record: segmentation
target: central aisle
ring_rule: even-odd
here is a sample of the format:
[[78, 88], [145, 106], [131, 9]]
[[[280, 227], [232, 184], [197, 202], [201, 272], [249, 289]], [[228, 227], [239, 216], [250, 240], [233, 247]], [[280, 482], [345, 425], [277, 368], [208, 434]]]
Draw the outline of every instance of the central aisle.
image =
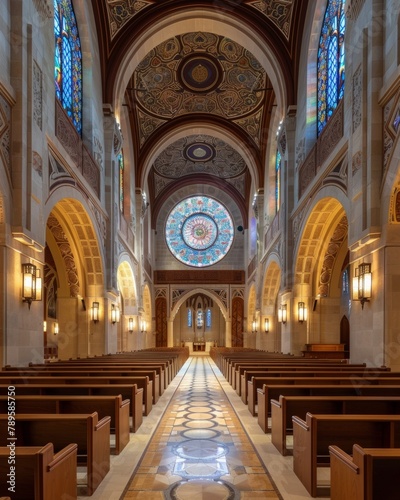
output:
[[187, 370], [175, 392], [121, 498], [134, 499], [219, 500], [230, 500], [266, 498], [282, 499], [271, 480], [214, 373], [208, 356], [192, 356]]

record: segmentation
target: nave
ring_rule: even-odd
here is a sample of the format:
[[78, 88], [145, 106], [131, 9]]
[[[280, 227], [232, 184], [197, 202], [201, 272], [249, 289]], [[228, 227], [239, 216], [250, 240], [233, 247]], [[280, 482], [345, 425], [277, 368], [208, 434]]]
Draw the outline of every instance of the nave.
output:
[[189, 358], [159, 400], [136, 433], [131, 435], [130, 443], [119, 456], [111, 456], [111, 469], [91, 498], [95, 500], [102, 499], [124, 499], [225, 500], [268, 498], [288, 500], [311, 498], [292, 471], [292, 457], [282, 457], [270, 442], [270, 437], [263, 432], [242, 401], [225, 379], [211, 358], [203, 354], [196, 354]]

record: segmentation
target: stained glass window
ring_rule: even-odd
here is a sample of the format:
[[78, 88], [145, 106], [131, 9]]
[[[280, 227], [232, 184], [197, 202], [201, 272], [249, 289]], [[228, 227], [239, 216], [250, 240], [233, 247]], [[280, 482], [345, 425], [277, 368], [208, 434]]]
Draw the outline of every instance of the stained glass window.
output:
[[211, 309], [209, 307], [206, 312], [206, 326], [207, 328], [211, 328], [211, 317], [212, 317], [211, 313]]
[[276, 153], [275, 172], [275, 203], [276, 213], [279, 209], [280, 205], [280, 200], [281, 178], [281, 160], [282, 160], [280, 151], [277, 149]]
[[192, 327], [192, 310], [189, 308], [187, 311], [187, 325], [189, 328]]
[[319, 44], [317, 66], [317, 133], [320, 134], [342, 98], [344, 93], [345, 75], [344, 41], [345, 27], [345, 0], [328, 0], [321, 32]]
[[125, 212], [124, 211], [124, 161], [123, 152], [121, 151], [122, 152], [118, 155], [119, 175], [119, 204], [121, 213]]
[[55, 47], [55, 71], [54, 75], [56, 96], [60, 101], [64, 109], [72, 121], [78, 133], [81, 134], [82, 124], [82, 57], [80, 40], [75, 16], [71, 0], [54, 0], [54, 25]]
[[190, 266], [197, 267], [203, 267], [212, 265], [221, 260], [228, 252], [233, 242], [234, 232], [232, 219], [227, 209], [220, 203], [214, 199], [206, 196], [195, 196], [183, 200], [174, 207], [167, 219], [165, 230], [166, 240], [169, 249], [178, 260]]

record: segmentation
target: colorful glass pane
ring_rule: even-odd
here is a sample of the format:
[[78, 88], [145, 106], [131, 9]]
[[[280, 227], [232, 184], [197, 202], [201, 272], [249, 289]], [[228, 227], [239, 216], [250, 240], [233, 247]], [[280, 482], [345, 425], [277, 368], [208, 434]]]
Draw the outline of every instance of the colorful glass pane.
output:
[[211, 310], [209, 307], [206, 312], [206, 326], [207, 328], [211, 328]]
[[333, 113], [344, 94], [345, 74], [344, 45], [345, 23], [345, 0], [328, 0], [321, 32], [319, 44], [317, 64], [317, 131], [319, 136], [330, 117]]
[[56, 97], [59, 99], [64, 109], [72, 121], [78, 133], [81, 134], [82, 124], [82, 62], [81, 45], [75, 16], [71, 0], [54, 0], [54, 20], [55, 54], [54, 61], [55, 69], [54, 73]]
[[281, 175], [281, 154], [277, 148], [276, 154], [275, 173], [275, 195], [276, 211], [278, 211], [280, 206], [280, 193], [281, 185], [280, 187]]
[[166, 240], [169, 249], [178, 260], [190, 266], [197, 267], [203, 267], [212, 265], [221, 260], [228, 252], [233, 242], [234, 232], [232, 219], [227, 209], [220, 203], [214, 199], [204, 196], [195, 196], [182, 201], [175, 206], [168, 217], [165, 230]]
[[120, 210], [122, 214], [124, 211], [124, 159], [122, 151], [118, 156], [119, 174], [119, 198]]
[[188, 309], [187, 314], [187, 325], [189, 328], [192, 327], [192, 310], [190, 309]]

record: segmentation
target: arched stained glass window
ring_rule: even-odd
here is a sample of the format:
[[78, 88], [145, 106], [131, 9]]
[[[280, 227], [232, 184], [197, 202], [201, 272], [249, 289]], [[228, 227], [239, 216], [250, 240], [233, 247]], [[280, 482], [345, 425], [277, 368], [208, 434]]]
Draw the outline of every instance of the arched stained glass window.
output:
[[121, 213], [125, 212], [124, 211], [124, 158], [122, 150], [121, 152], [118, 156], [119, 174], [119, 204]]
[[193, 323], [191, 322], [193, 321], [192, 310], [190, 307], [187, 311], [187, 325], [190, 329], [191, 328]]
[[209, 307], [206, 311], [206, 326], [207, 328], [211, 328], [211, 321], [212, 317], [211, 310]]
[[319, 44], [317, 64], [317, 134], [320, 134], [342, 98], [344, 93], [345, 75], [344, 45], [345, 23], [345, 0], [328, 0], [321, 32]]
[[276, 212], [280, 211], [279, 210], [280, 204], [281, 177], [281, 162], [282, 160], [280, 151], [277, 149], [276, 153], [275, 172], [275, 204]]
[[80, 40], [75, 16], [71, 0], [54, 0], [54, 25], [55, 47], [55, 71], [54, 75], [56, 96], [60, 101], [64, 109], [72, 121], [78, 133], [81, 134], [82, 126], [82, 57]]
[[203, 325], [203, 311], [200, 309], [198, 309], [196, 314], [197, 318], [197, 328], [201, 328]]
[[206, 196], [194, 196], [183, 200], [174, 207], [168, 217], [165, 228], [166, 241], [169, 249], [176, 259], [185, 264], [195, 267], [203, 267], [212, 265], [221, 260], [228, 252], [232, 244], [234, 236], [233, 221], [227, 209], [216, 200]]

